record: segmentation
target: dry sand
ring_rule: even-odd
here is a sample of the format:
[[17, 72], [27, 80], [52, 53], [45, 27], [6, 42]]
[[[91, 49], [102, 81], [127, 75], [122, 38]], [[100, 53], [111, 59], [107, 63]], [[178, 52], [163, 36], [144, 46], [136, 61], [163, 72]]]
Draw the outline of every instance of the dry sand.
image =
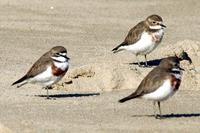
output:
[[[18, 0], [6, 1], [0, 0], [0, 58], [1, 64], [0, 68], [1, 72], [0, 77], [0, 124], [0, 133], [12, 132], [17, 133], [115, 133], [150, 132], [199, 132], [200, 130], [200, 67], [200, 42], [200, 21], [199, 16], [200, 8], [200, 2], [197, 0], [182, 0], [178, 1], [170, 0], [161, 1], [151, 0], [138, 1], [126, 0], [89, 0], [85, 1], [77, 0], [51, 0], [47, 1], [35, 0]], [[162, 109], [167, 119], [157, 120], [152, 117], [153, 111], [151, 102], [138, 99], [122, 104], [116, 102], [121, 98], [129, 94], [135, 90], [142, 79], [152, 68], [139, 68], [135, 65], [130, 66], [127, 64], [135, 61], [134, 55], [124, 52], [115, 55], [110, 52], [111, 49], [122, 41], [131, 27], [148, 16], [148, 15], [155, 13], [162, 16], [167, 27], [165, 36], [161, 45], [152, 53], [148, 57], [149, 60], [159, 59], [170, 55], [183, 49], [187, 51], [192, 58], [196, 71], [187, 62], [183, 62], [182, 66], [186, 68], [180, 90], [170, 99], [162, 104]], [[20, 88], [10, 87], [11, 83], [20, 78], [41, 55], [52, 47], [58, 45], [64, 45], [68, 50], [71, 61], [70, 71], [65, 77], [50, 93], [57, 100], [46, 100], [43, 96], [47, 93], [40, 86], [34, 85], [27, 85]], [[65, 84], [71, 82], [71, 84]]]

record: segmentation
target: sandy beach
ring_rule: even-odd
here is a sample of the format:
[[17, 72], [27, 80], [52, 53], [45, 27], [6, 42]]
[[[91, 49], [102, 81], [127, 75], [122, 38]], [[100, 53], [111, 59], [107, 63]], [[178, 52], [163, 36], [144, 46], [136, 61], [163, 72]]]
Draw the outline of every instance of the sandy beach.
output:
[[[121, 133], [144, 132], [194, 132], [198, 133], [200, 130], [200, 67], [200, 20], [199, 16], [200, 8], [200, 2], [197, 0], [183, 0], [179, 1], [169, 0], [154, 0], [150, 1], [146, 0], [141, 1], [125, 0], [50, 0], [46, 1], [36, 0], [13, 0], [5, 1], [1, 0], [0, 3], [0, 71], [0, 133], [105, 133]], [[185, 69], [183, 80], [178, 92], [170, 99], [162, 103], [162, 109], [165, 119], [160, 120], [153, 118], [153, 106], [152, 102], [139, 99], [133, 100], [119, 105], [117, 101], [121, 98], [133, 92], [147, 73], [154, 68], [140, 68], [136, 65], [130, 65], [128, 64], [136, 61], [135, 56], [127, 52], [122, 52], [114, 55], [111, 51], [114, 47], [121, 43], [129, 30], [140, 21], [152, 14], [159, 14], [163, 19], [166, 26], [165, 34], [162, 43], [152, 53], [147, 56], [149, 60], [161, 59], [170, 55], [183, 49], [187, 52], [193, 61], [193, 66], [185, 62], [181, 64]], [[56, 100], [45, 100], [46, 91], [39, 86], [29, 84], [19, 88], [10, 85], [15, 81], [24, 75], [35, 61], [44, 53], [53, 47], [53, 46], [61, 45], [67, 48], [69, 57], [71, 58], [69, 71], [61, 81], [55, 85], [53, 90], [50, 90], [50, 95]], [[145, 60], [141, 55], [140, 60]], [[70, 80], [72, 84], [66, 84]], [[195, 65], [195, 71], [192, 69]]]

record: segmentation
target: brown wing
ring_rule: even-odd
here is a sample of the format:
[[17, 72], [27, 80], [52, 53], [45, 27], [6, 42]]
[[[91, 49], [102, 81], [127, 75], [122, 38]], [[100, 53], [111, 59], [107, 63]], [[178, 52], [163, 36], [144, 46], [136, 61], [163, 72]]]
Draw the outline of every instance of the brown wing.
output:
[[135, 90], [135, 95], [140, 96], [144, 95], [145, 94], [150, 93], [154, 91], [158, 88], [163, 84], [165, 79], [166, 79], [168, 75], [165, 71], [166, 70], [161, 69], [158, 67], [156, 68], [155, 68], [146, 76], [138, 87], [136, 91]]
[[145, 25], [144, 21], [142, 21], [139, 23], [131, 29], [123, 42], [112, 50], [112, 51], [117, 52], [118, 50], [121, 46], [125, 46], [130, 45], [135, 43], [140, 39], [142, 34], [145, 29]]
[[160, 67], [157, 67], [153, 69], [142, 81], [135, 92], [126, 97], [119, 100], [120, 103], [122, 103], [131, 99], [133, 99], [141, 96], [145, 94], [150, 93], [154, 91], [163, 84], [164, 80], [161, 80], [167, 78], [168, 75], [163, 71], [165, 70], [158, 68]]
[[46, 69], [49, 64], [50, 66], [52, 62], [49, 55], [49, 52], [46, 53], [37, 60], [33, 65], [28, 72], [27, 71], [26, 77], [29, 78], [33, 77], [42, 72]]
[[139, 23], [130, 30], [124, 41], [124, 43], [125, 41], [127, 45], [133, 44], [137, 42], [141, 37], [142, 34], [145, 29], [145, 25], [143, 20], [142, 22]]
[[[21, 78], [13, 83], [12, 85], [14, 85], [22, 82], [25, 81], [25, 80], [35, 76], [40, 73], [44, 71], [47, 67], [49, 64], [50, 66], [52, 62], [49, 55], [49, 52], [46, 53], [36, 61], [27, 73], [26, 75], [25, 75]], [[25, 84], [26, 84], [26, 82], [24, 83], [17, 87], [20, 87]]]

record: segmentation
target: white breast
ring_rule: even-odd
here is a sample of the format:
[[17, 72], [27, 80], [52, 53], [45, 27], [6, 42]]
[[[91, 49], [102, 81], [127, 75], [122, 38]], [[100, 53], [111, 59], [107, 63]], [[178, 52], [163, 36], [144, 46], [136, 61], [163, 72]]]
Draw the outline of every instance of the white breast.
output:
[[[153, 39], [152, 35], [147, 32], [143, 32], [141, 36], [141, 39], [135, 43], [131, 45], [127, 46], [124, 46], [120, 49], [124, 49], [131, 52], [135, 54], [138, 54], [143, 55], [148, 54], [154, 50], [158, 45], [157, 44]], [[157, 32], [153, 34], [156, 34], [158, 36], [163, 36], [163, 29], [162, 29]]]
[[164, 34], [164, 30], [163, 29], [159, 29], [161, 30], [158, 30], [158, 32], [155, 32], [156, 35], [162, 38]]
[[156, 32], [152, 33], [154, 40], [155, 41], [158, 43], [161, 42], [162, 39], [164, 34], [164, 31], [165, 30], [161, 29]]
[[175, 92], [172, 87], [171, 82], [170, 80], [165, 80], [162, 86], [161, 86], [155, 91], [151, 93], [143, 95], [142, 98], [155, 101], [162, 101], [167, 99], [175, 93]]
[[56, 61], [53, 62], [56, 67], [62, 69], [60, 70], [66, 71], [68, 69], [69, 65], [70, 64], [66, 61], [67, 62], [54, 62]]
[[[50, 57], [55, 60], [53, 62], [56, 67], [62, 69], [60, 70], [66, 71], [68, 69], [69, 65], [68, 60], [65, 58], [61, 56], [57, 57]], [[65, 55], [66, 55], [66, 53], [62, 54]]]

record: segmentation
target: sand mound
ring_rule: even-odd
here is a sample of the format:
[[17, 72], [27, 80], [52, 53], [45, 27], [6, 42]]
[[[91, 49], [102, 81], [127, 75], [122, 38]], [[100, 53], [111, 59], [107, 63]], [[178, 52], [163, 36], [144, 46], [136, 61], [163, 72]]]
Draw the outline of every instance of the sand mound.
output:
[[61, 89], [61, 88], [69, 90], [86, 91], [98, 91], [96, 92], [104, 91], [108, 91], [120, 89], [126, 89], [135, 88], [135, 85], [139, 85], [138, 84], [141, 79], [139, 77], [141, 74], [140, 70], [134, 69], [136, 70], [131, 70], [131, 66], [130, 68], [127, 64], [117, 65], [117, 63], [115, 64], [95, 64], [79, 67], [81, 68], [76, 68], [70, 71], [64, 79], [64, 82], [56, 86], [57, 88]]
[[183, 74], [183, 80], [181, 85], [181, 89], [190, 90], [192, 89], [195, 90], [199, 89], [200, 81], [200, 42], [196, 41], [188, 40], [183, 40], [185, 41], [180, 41], [173, 45], [169, 46], [166, 48], [162, 48], [162, 52], [163, 50], [166, 56], [168, 54], [168, 51], [166, 51], [166, 49], [170, 49], [170, 51], [169, 53], [172, 55], [175, 51], [175, 53], [179, 53], [183, 50], [186, 51], [191, 58], [193, 62], [193, 64], [191, 65], [186, 61], [181, 62], [181, 65], [185, 70]]
[[[64, 81], [56, 85], [56, 89], [61, 89], [77, 91], [93, 91], [97, 92], [106, 91], [118, 90], [127, 89], [136, 89], [139, 84], [141, 81], [145, 76], [152, 68], [140, 68], [136, 65], [131, 65], [119, 63], [113, 63], [92, 64], [84, 66], [70, 70], [63, 80]], [[159, 58], [170, 56], [175, 54], [173, 53], [179, 53], [183, 50], [184, 50], [188, 53], [191, 58], [193, 62], [193, 65], [191, 65], [186, 61], [182, 61], [181, 66], [186, 69], [185, 70], [183, 78], [183, 82], [181, 86], [181, 89], [198, 89], [198, 87], [200, 83], [200, 69], [200, 63], [199, 59], [200, 55], [200, 42], [188, 40], [184, 40], [186, 41], [180, 41], [173, 45], [171, 45], [161, 48], [157, 51], [158, 53], [154, 55], [160, 55], [159, 51], [162, 51], [162, 57], [158, 57], [154, 59], [161, 59]], [[195, 70], [194, 68], [195, 65]]]

